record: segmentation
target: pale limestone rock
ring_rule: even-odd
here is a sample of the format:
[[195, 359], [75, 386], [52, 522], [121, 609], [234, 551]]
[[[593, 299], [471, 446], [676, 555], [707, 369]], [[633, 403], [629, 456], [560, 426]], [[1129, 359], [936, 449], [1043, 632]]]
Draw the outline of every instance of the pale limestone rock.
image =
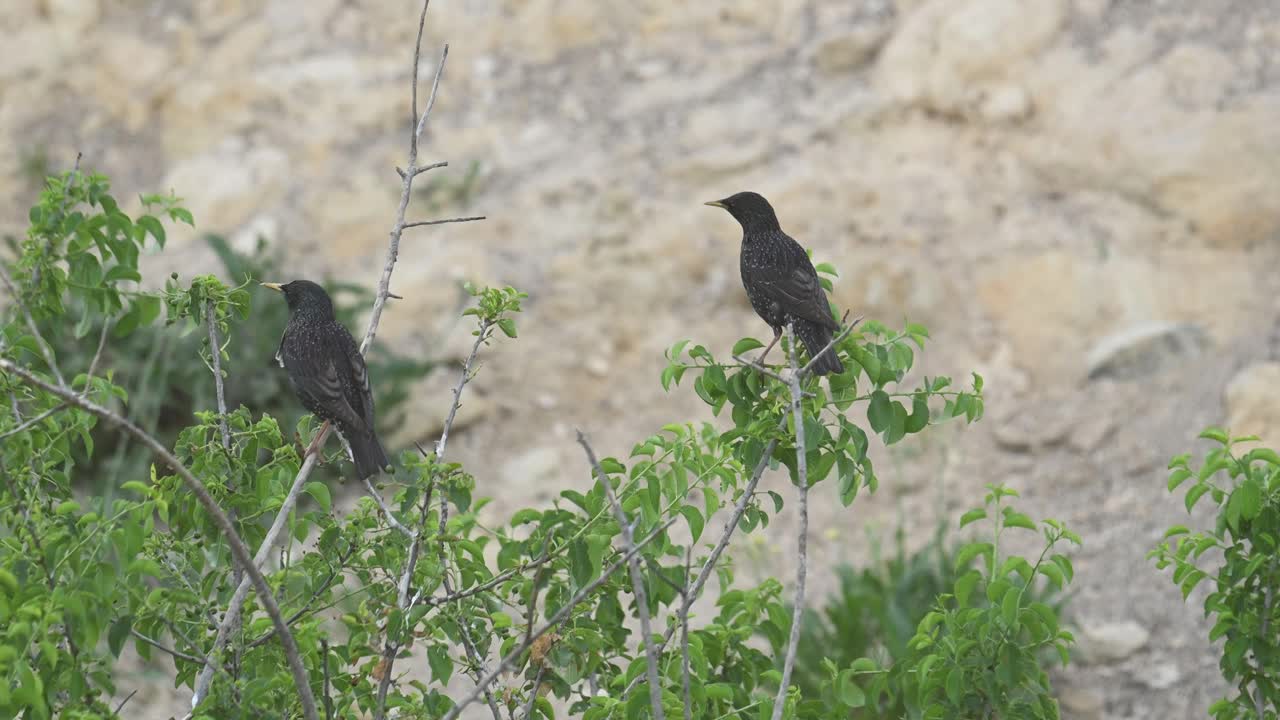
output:
[[882, 52], [878, 70], [879, 82], [888, 94], [905, 105], [918, 106], [945, 114], [963, 114], [980, 103], [985, 89], [1004, 80], [1048, 46], [1060, 29], [1066, 14], [1065, 2], [1060, 0], [931, 0], [910, 13]]
[[1149, 631], [1133, 620], [1094, 623], [1082, 627], [1078, 639], [1078, 649], [1083, 660], [1090, 663], [1107, 663], [1125, 659], [1145, 647], [1150, 637]]
[[1239, 372], [1226, 387], [1225, 398], [1228, 419], [1227, 424], [1232, 434], [1237, 436], [1256, 435], [1266, 444], [1273, 446], [1280, 441], [1280, 362], [1266, 362], [1248, 366]]
[[[252, 147], [241, 140], [232, 137], [208, 153], [189, 158], [178, 164], [169, 173], [162, 185], [184, 199], [186, 206], [192, 213], [200, 232], [227, 232], [237, 228], [251, 217], [257, 208], [278, 201], [286, 190], [285, 180], [289, 175], [288, 157], [279, 148], [264, 146]], [[193, 237], [195, 232], [180, 226], [170, 233], [171, 239]]]

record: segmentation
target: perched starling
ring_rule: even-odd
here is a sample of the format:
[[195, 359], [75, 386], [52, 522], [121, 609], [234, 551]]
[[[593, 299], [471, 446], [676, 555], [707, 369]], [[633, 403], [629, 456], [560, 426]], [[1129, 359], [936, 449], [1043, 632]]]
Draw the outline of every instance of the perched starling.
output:
[[303, 405], [316, 416], [333, 424], [341, 436], [360, 478], [365, 479], [389, 467], [390, 463], [374, 429], [374, 405], [365, 361], [353, 336], [336, 320], [332, 302], [321, 285], [305, 280], [296, 280], [285, 284], [262, 283], [263, 286], [284, 294], [290, 313], [276, 357]]
[[[762, 360], [777, 342], [787, 324], [794, 321], [796, 333], [812, 357], [828, 345], [839, 328], [811, 261], [803, 248], [782, 230], [773, 208], [765, 198], [755, 192], [741, 192], [724, 199], [705, 204], [726, 209], [743, 227], [743, 235], [740, 258], [741, 277], [752, 307], [774, 330], [774, 338], [761, 356]], [[833, 348], [822, 355], [813, 366], [813, 372], [819, 375], [843, 372], [843, 367]]]

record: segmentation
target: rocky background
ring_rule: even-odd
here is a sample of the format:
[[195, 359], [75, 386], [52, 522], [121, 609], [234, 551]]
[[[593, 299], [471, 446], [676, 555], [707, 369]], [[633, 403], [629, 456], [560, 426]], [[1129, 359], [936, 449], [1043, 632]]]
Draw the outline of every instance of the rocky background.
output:
[[[519, 340], [487, 351], [451, 449], [474, 470], [495, 518], [589, 480], [572, 429], [587, 429], [600, 452], [624, 456], [634, 441], [670, 421], [708, 419], [692, 392], [663, 393], [657, 381], [665, 346], [691, 336], [723, 355], [741, 335], [769, 333], [748, 307], [737, 276], [738, 225], [700, 202], [750, 188], [771, 197], [787, 230], [840, 270], [836, 303], [892, 325], [909, 319], [933, 329], [922, 370], [987, 376], [988, 418], [972, 428], [944, 427], [880, 455], [881, 492], [849, 509], [818, 500], [809, 596], [819, 598], [833, 585], [822, 567], [866, 557], [866, 532], [884, 536], [906, 518], [920, 543], [940, 518], [977, 503], [984, 482], [1005, 482], [1023, 491], [1026, 511], [1061, 518], [1084, 536], [1070, 616], [1082, 639], [1078, 662], [1055, 675], [1066, 718], [1198, 718], [1223, 689], [1198, 611], [1143, 556], [1184, 511], [1163, 487], [1164, 463], [1212, 421], [1280, 443], [1280, 367], [1273, 352], [1280, 211], [1280, 5], [1268, 0], [699, 0], [436, 0], [428, 16], [422, 75], [431, 77], [443, 42], [453, 45], [423, 153], [451, 163], [412, 204], [414, 219], [482, 212], [489, 221], [407, 231], [381, 337], [447, 361], [465, 352], [470, 328], [457, 322], [461, 279], [516, 285], [530, 294]], [[284, 247], [297, 276], [376, 282], [395, 208], [407, 136], [409, 61], [418, 9], [413, 2], [186, 0], [6, 0], [0, 7], [5, 49], [0, 76], [0, 233], [21, 232], [43, 168], [64, 169], [82, 149], [86, 165], [111, 174], [121, 197], [170, 188], [186, 199], [200, 230], [227, 234], [246, 249], [259, 234]], [[746, 576], [789, 571], [791, 517], [784, 512], [768, 541], [741, 542], [737, 556]], [[446, 375], [428, 377], [398, 442], [435, 437], [447, 404]], [[140, 671], [132, 712], [153, 718], [184, 711], [167, 673]], [[156, 265], [195, 273], [210, 258], [194, 233], [178, 234]]]

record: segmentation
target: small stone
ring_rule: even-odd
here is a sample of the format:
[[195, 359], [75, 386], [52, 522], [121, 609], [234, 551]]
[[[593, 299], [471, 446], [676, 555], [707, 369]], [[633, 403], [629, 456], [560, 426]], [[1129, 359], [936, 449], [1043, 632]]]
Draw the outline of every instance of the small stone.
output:
[[1002, 85], [983, 91], [980, 96], [978, 104], [978, 112], [985, 121], [997, 123], [1001, 122], [1010, 123], [1024, 120], [1031, 116], [1033, 109], [1032, 101], [1026, 90], [1016, 85]]
[[1095, 689], [1075, 686], [1067, 686], [1059, 689], [1058, 698], [1061, 707], [1067, 711], [1066, 715], [1076, 720], [1099, 720], [1103, 717], [1105, 706], [1105, 700], [1101, 693]]
[[1078, 646], [1079, 652], [1083, 659], [1089, 662], [1112, 662], [1125, 659], [1145, 646], [1149, 639], [1149, 632], [1134, 620], [1101, 623], [1084, 627], [1080, 635]]
[[558, 450], [553, 447], [539, 447], [527, 451], [508, 461], [503, 467], [503, 472], [509, 484], [525, 486], [552, 479], [559, 469], [560, 459]]
[[586, 361], [585, 366], [588, 372], [597, 377], [604, 377], [608, 375], [610, 367], [608, 361], [604, 358], [600, 356], [591, 356]]
[[1087, 375], [1090, 380], [1106, 377], [1130, 380], [1148, 376], [1198, 354], [1209, 346], [1209, 338], [1202, 328], [1189, 324], [1161, 323], [1149, 323], [1131, 327], [1109, 336], [1098, 342], [1087, 356]]
[[1148, 667], [1140, 672], [1139, 679], [1142, 683], [1153, 689], [1164, 690], [1173, 687], [1181, 678], [1181, 674], [1176, 664], [1172, 662], [1163, 662]]
[[1097, 449], [1114, 431], [1116, 424], [1112, 418], [1099, 415], [1091, 415], [1079, 422], [1072, 428], [1067, 441], [1069, 447], [1077, 452], [1090, 453]]
[[850, 32], [827, 39], [819, 44], [814, 54], [815, 65], [822, 73], [835, 74], [858, 69], [871, 60], [888, 36], [888, 26], [863, 25], [855, 28]]
[[999, 446], [1008, 451], [1022, 453], [1029, 452], [1035, 449], [1058, 445], [1066, 439], [1073, 427], [1063, 412], [1041, 413], [1029, 408], [1019, 408], [997, 421], [994, 432], [994, 438]]

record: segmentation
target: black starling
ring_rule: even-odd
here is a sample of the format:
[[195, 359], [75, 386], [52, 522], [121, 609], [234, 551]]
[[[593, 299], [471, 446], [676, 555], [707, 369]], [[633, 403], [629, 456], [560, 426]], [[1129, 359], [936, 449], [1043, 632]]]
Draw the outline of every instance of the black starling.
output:
[[[802, 246], [782, 231], [774, 210], [765, 198], [755, 192], [741, 192], [724, 199], [704, 204], [725, 209], [740, 223], [744, 231], [740, 259], [741, 278], [752, 307], [774, 330], [774, 338], [761, 356], [761, 361], [777, 342], [787, 324], [794, 321], [796, 333], [812, 356], [827, 346], [839, 329], [812, 263]], [[822, 355], [812, 366], [815, 374], [841, 373], [844, 369], [833, 348]]]
[[303, 405], [316, 416], [333, 424], [341, 436], [360, 478], [365, 479], [389, 467], [390, 463], [375, 431], [373, 400], [365, 361], [354, 338], [336, 319], [331, 299], [320, 285], [306, 280], [297, 280], [284, 284], [262, 282], [263, 286], [284, 294], [290, 313], [276, 357]]

